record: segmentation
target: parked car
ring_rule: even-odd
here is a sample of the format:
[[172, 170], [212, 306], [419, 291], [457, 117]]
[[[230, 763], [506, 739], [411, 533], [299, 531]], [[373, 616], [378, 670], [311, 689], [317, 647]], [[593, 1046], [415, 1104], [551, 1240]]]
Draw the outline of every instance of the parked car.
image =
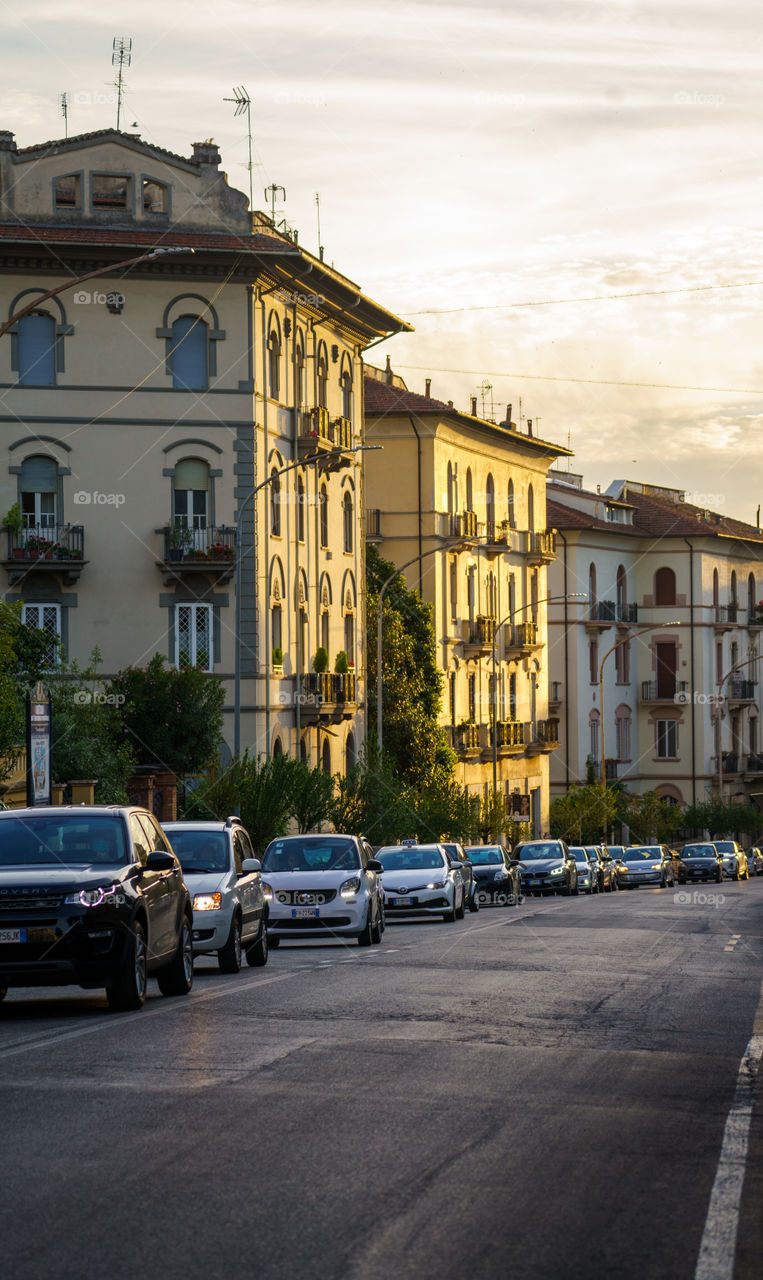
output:
[[723, 873], [725, 877], [736, 881], [743, 880], [749, 880], [749, 872], [747, 858], [741, 847], [735, 840], [716, 840], [712, 842], [722, 855], [723, 863]]
[[680, 884], [687, 883], [687, 870], [680, 852], [669, 846], [665, 846], [673, 865], [674, 881]]
[[259, 860], [255, 858], [248, 833], [236, 817], [230, 817], [224, 822], [177, 822], [165, 824], [165, 830], [182, 867], [185, 881], [192, 897], [194, 954], [216, 954], [220, 970], [226, 974], [240, 971], [243, 953], [251, 966], [264, 966], [268, 960], [267, 910], [262, 889]]
[[636, 845], [625, 848], [618, 866], [618, 876], [620, 887], [633, 888], [643, 884], [655, 884], [661, 887], [673, 887], [675, 883], [675, 875], [673, 867], [673, 860], [667, 847], [663, 845]]
[[276, 948], [283, 939], [304, 939], [330, 936], [336, 939], [355, 938], [361, 947], [380, 943], [384, 927], [384, 902], [381, 879], [382, 865], [374, 858], [373, 851], [363, 837], [343, 834], [305, 834], [279, 838], [268, 844], [262, 859], [262, 887], [268, 910], [268, 943]]
[[618, 870], [627, 846], [621, 845], [605, 845], [602, 846], [604, 854], [609, 856], [614, 865], [615, 873], [615, 887], [619, 888]]
[[587, 847], [579, 846], [570, 846], [570, 853], [575, 857], [577, 870], [579, 888], [587, 895], [600, 892], [598, 858]]
[[720, 883], [723, 877], [723, 863], [721, 855], [713, 843], [702, 842], [684, 845], [682, 856], [686, 873], [687, 881], [710, 880]]
[[464, 888], [460, 862], [455, 859], [451, 860], [440, 843], [431, 844], [386, 846], [379, 849], [376, 856], [382, 870], [385, 912], [389, 917], [419, 915], [439, 915], [449, 924], [464, 915]]
[[478, 887], [469, 853], [460, 843], [443, 841], [442, 845], [451, 860], [456, 859], [461, 863], [461, 867], [466, 903], [471, 912], [478, 912], [480, 903], [478, 893]]
[[763, 850], [756, 846], [752, 846], [747, 852], [748, 871], [750, 876], [757, 875], [763, 875]]
[[140, 807], [81, 806], [18, 809], [0, 812], [0, 998], [13, 986], [78, 985], [86, 989], [105, 987], [110, 1007], [121, 1010], [138, 1009], [144, 1004], [148, 975], [156, 976], [163, 995], [185, 995], [193, 982], [192, 907], [181, 866], [155, 816]]
[[597, 875], [598, 875], [599, 892], [611, 892], [617, 889], [616, 863], [609, 853], [605, 846], [597, 845], [593, 846], [586, 846], [589, 855], [596, 859], [598, 867]]
[[521, 877], [518, 863], [506, 849], [499, 845], [468, 846], [466, 851], [472, 864], [480, 904], [491, 902], [495, 905], [519, 905], [522, 900]]
[[578, 894], [578, 883], [576, 862], [564, 840], [557, 839], [523, 841], [515, 845], [514, 856], [520, 863], [521, 881], [523, 892], [542, 896], [547, 893]]

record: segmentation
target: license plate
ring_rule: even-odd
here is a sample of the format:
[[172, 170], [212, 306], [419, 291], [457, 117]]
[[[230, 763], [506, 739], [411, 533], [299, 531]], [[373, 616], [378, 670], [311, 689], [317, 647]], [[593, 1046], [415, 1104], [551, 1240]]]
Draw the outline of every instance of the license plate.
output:
[[297, 908], [292, 910], [292, 918], [315, 918], [319, 916], [319, 910], [316, 908]]
[[390, 906], [397, 906], [414, 905], [415, 901], [413, 897], [394, 897], [390, 899]]
[[27, 929], [0, 929], [0, 944], [7, 943], [23, 943], [27, 941]]

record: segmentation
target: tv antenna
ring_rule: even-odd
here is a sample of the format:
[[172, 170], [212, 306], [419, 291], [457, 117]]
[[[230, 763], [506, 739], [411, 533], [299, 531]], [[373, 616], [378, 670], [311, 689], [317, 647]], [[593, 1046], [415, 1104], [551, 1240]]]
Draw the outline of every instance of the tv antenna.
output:
[[234, 103], [236, 108], [234, 114], [234, 118], [246, 113], [247, 119], [248, 154], [250, 213], [253, 209], [253, 175], [252, 152], [251, 105], [251, 100], [244, 86], [232, 88], [233, 97], [223, 99], [223, 101]]
[[[479, 388], [482, 404], [482, 415], [483, 419], [495, 422], [495, 414], [494, 403], [492, 394], [493, 386], [488, 380], [484, 380]], [[490, 406], [490, 413], [489, 418], [486, 412], [486, 402], [489, 400]]]
[[65, 137], [68, 137], [68, 94], [64, 92], [59, 95], [59, 102], [60, 116], [64, 119], [65, 127]]
[[321, 261], [323, 261], [324, 253], [324, 248], [321, 242], [320, 209], [320, 192], [315, 192], [315, 199], [317, 214], [317, 225], [318, 247], [319, 257]]
[[284, 201], [286, 198], [286, 188], [272, 182], [264, 191], [265, 200], [271, 204], [271, 218], [275, 224], [276, 214], [276, 205], [278, 198], [278, 193], [280, 192]]
[[112, 65], [118, 67], [117, 80], [113, 82], [117, 90], [117, 116], [116, 127], [119, 132], [123, 96], [126, 87], [123, 78], [123, 70], [131, 65], [132, 38], [114, 37], [113, 42]]

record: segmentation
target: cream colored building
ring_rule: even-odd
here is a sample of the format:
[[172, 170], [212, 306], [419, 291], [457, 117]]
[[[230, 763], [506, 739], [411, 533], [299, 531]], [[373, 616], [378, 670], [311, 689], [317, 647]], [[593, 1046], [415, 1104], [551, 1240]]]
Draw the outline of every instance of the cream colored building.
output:
[[526, 432], [477, 417], [475, 401], [468, 414], [430, 396], [410, 392], [387, 364], [387, 370], [365, 368], [366, 440], [384, 447], [366, 456], [367, 538], [379, 546], [380, 554], [398, 567], [412, 561], [405, 578], [433, 606], [436, 643], [445, 682], [442, 718], [459, 757], [458, 776], [473, 794], [487, 794], [495, 783], [514, 807], [513, 796], [520, 794], [536, 835], [548, 831], [549, 757], [557, 745], [557, 721], [548, 711], [547, 566], [555, 559], [554, 534], [546, 526], [546, 476], [551, 462], [567, 450], [534, 437], [530, 421]]
[[[57, 285], [106, 267], [105, 275], [73, 285], [16, 322], [0, 343], [2, 513], [20, 503], [23, 527], [3, 530], [4, 598], [23, 601], [27, 618], [60, 636], [67, 656], [84, 664], [96, 644], [103, 655], [104, 676], [162, 652], [171, 663], [195, 663], [222, 677], [226, 688], [225, 739], [234, 747], [235, 671], [240, 660], [240, 745], [256, 752], [287, 750], [336, 773], [354, 756], [364, 737], [364, 542], [362, 534], [362, 353], [368, 342], [408, 327], [261, 215], [250, 216], [246, 196], [228, 186], [215, 145], [197, 142], [187, 158], [149, 145], [136, 136], [108, 130], [19, 149], [11, 132], [0, 132], [0, 315], [6, 321]], [[317, 678], [311, 662], [320, 643], [329, 651], [329, 673]], [[240, 619], [236, 617], [236, 550], [241, 564]], [[344, 648], [351, 667], [334, 675], [335, 657]]]

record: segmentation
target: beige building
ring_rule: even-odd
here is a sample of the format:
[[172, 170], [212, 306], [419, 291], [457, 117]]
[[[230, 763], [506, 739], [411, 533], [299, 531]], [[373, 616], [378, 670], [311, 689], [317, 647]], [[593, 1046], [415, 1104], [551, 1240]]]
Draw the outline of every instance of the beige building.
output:
[[495, 784], [516, 810], [528, 813], [536, 835], [548, 831], [549, 757], [557, 745], [557, 722], [548, 710], [547, 567], [555, 559], [554, 534], [546, 527], [546, 475], [553, 460], [568, 451], [533, 436], [531, 420], [523, 432], [509, 421], [500, 425], [478, 417], [474, 400], [468, 414], [430, 396], [411, 393], [390, 369], [365, 369], [366, 439], [384, 448], [366, 456], [367, 538], [379, 546], [380, 554], [398, 567], [411, 562], [405, 578], [433, 607], [436, 642], [445, 682], [442, 721], [459, 756], [458, 776], [473, 794], [487, 794]]
[[[170, 662], [196, 664], [222, 677], [226, 688], [225, 739], [257, 752], [286, 750], [336, 773], [354, 756], [364, 736], [364, 541], [362, 535], [362, 351], [368, 343], [407, 327], [262, 215], [250, 216], [246, 196], [228, 186], [215, 145], [197, 142], [187, 158], [149, 145], [135, 135], [108, 130], [19, 149], [11, 132], [0, 132], [0, 281], [3, 321], [40, 300], [10, 327], [0, 346], [3, 513], [21, 507], [3, 534], [4, 598], [23, 601], [26, 617], [61, 638], [67, 656], [85, 664], [94, 645], [102, 652], [104, 676], [162, 652]], [[329, 651], [329, 672], [316, 676], [312, 659], [321, 644]], [[69, 286], [68, 282], [105, 267], [104, 275]], [[347, 653], [347, 671], [333, 672], [339, 651]], [[234, 717], [237, 661], [239, 665], [240, 716]], [[65, 282], [68, 288], [51, 299], [43, 295]], [[237, 554], [242, 587], [236, 608]]]

